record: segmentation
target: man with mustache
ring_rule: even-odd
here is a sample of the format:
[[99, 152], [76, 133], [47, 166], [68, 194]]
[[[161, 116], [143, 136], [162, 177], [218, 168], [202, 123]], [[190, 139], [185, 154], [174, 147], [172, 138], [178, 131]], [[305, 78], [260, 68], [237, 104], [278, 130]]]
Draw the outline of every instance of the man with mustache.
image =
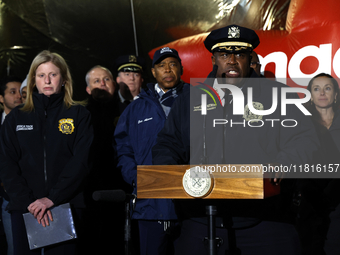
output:
[[[183, 72], [183, 67], [177, 51], [168, 47], [164, 47], [156, 51], [154, 55], [151, 70], [156, 82], [147, 84], [147, 88], [140, 93], [137, 99], [130, 104], [128, 106], [120, 117], [115, 133], [115, 138], [117, 145], [118, 161], [118, 165], [121, 169], [124, 180], [134, 188], [133, 194], [137, 194], [137, 165], [152, 165], [152, 159], [151, 150], [156, 141], [157, 133], [161, 130], [174, 102], [181, 93], [188, 89], [189, 85], [182, 82], [180, 78]], [[172, 229], [177, 225], [177, 217], [174, 210], [174, 205], [170, 199], [137, 199], [135, 209], [132, 213], [132, 219], [138, 220], [140, 243], [140, 255], [151, 255], [172, 254], [174, 237]]]
[[[257, 110], [266, 110], [272, 107], [272, 88], [277, 87], [279, 92], [286, 85], [265, 79], [257, 79], [258, 75], [251, 67], [251, 53], [259, 44], [259, 39], [255, 31], [235, 24], [212, 31], [207, 37], [204, 43], [206, 48], [212, 53], [211, 57], [213, 69], [204, 83], [194, 87], [188, 92], [182, 94], [176, 101], [162, 130], [158, 135], [157, 143], [153, 148], [153, 164], [158, 165], [245, 164], [277, 164], [285, 166], [291, 164], [305, 164], [311, 162], [312, 155], [317, 149], [318, 143], [311, 121], [293, 105], [287, 106], [287, 116], [281, 116], [280, 106], [270, 115], [255, 114], [249, 111], [248, 88], [252, 89], [252, 97], [253, 107]], [[217, 254], [270, 255], [299, 254], [300, 247], [297, 233], [292, 222], [293, 218], [290, 209], [291, 195], [290, 180], [285, 179], [280, 183], [282, 175], [275, 175], [271, 185], [281, 185], [281, 194], [270, 198], [261, 200], [231, 199], [191, 199], [175, 200], [176, 211], [181, 221], [181, 233], [178, 240], [176, 254], [207, 254], [208, 241], [204, 242], [208, 232], [208, 223], [205, 206], [216, 206], [216, 235], [220, 240]], [[296, 120], [298, 124], [294, 128], [268, 124], [267, 118], [280, 121], [287, 118]], [[242, 91], [245, 103], [241, 105], [242, 114], [234, 114], [233, 110], [237, 105], [232, 101], [238, 101], [237, 96], [232, 95], [232, 91]], [[223, 125], [212, 125], [216, 119], [226, 120]], [[203, 114], [203, 100], [206, 96], [206, 114]], [[219, 86], [223, 84], [229, 85], [230, 91]], [[291, 98], [296, 98], [295, 93]]]

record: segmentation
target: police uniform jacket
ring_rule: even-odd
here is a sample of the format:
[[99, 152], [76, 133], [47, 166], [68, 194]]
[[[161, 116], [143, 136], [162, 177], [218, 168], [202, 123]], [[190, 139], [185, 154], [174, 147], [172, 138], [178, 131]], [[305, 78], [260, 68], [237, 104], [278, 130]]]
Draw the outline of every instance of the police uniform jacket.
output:
[[92, 127], [90, 123], [90, 113], [82, 106], [78, 105], [66, 108], [63, 101], [64, 93], [51, 95], [50, 97], [33, 92], [34, 111], [28, 112], [20, 110], [21, 106], [15, 107], [7, 117], [1, 130], [0, 167], [0, 175], [10, 199], [9, 210], [26, 210], [29, 204], [40, 198], [47, 197], [56, 205], [70, 201], [75, 207], [83, 207], [81, 189], [83, 181], [88, 171], [88, 153], [93, 137]]
[[[207, 115], [201, 115], [201, 94], [205, 93], [201, 89], [194, 87], [191, 91], [184, 94], [176, 101], [163, 129], [159, 134], [157, 143], [153, 149], [153, 161], [154, 165], [171, 164], [260, 164], [276, 163], [291, 167], [300, 164], [310, 163], [313, 155], [317, 148], [318, 142], [313, 125], [308, 117], [293, 105], [287, 105], [287, 116], [281, 116], [280, 91], [285, 85], [263, 78], [259, 78], [253, 71], [251, 80], [246, 81], [242, 88], [244, 96], [244, 106], [246, 110], [248, 87], [253, 89], [253, 102], [262, 105], [264, 110], [270, 109], [272, 105], [272, 87], [278, 87], [278, 105], [273, 114], [261, 116], [252, 116], [249, 111], [244, 111], [244, 115], [233, 115], [233, 106], [227, 102], [224, 108], [215, 99], [216, 103], [208, 95], [207, 106]], [[205, 205], [216, 204], [220, 214], [229, 215], [236, 217], [241, 217], [240, 221], [248, 217], [270, 220], [280, 220], [285, 221], [286, 214], [289, 209], [289, 197], [281, 196], [276, 196], [265, 200], [187, 200], [178, 202], [180, 214], [184, 218], [195, 218], [206, 217], [205, 210]], [[295, 119], [298, 124], [294, 127], [285, 127], [281, 124], [284, 119]], [[213, 125], [213, 119], [222, 119], [229, 121], [224, 125]], [[295, 125], [295, 122], [284, 121], [283, 125], [290, 126]], [[296, 99], [297, 95], [288, 95]], [[252, 119], [259, 121], [247, 122]], [[283, 185], [281, 193], [285, 192]], [[275, 122], [270, 120], [275, 118]], [[284, 199], [287, 203], [282, 203]], [[238, 225], [242, 226], [242, 222]]]
[[[115, 133], [115, 140], [117, 145], [118, 165], [121, 169], [123, 177], [126, 182], [134, 187], [134, 192], [136, 195], [137, 185], [137, 165], [152, 165], [152, 155], [151, 151], [156, 142], [157, 133], [163, 128], [166, 116], [159, 102], [154, 89], [155, 84], [147, 84], [147, 89], [142, 91], [139, 95], [139, 98], [135, 100], [128, 106], [120, 117]], [[177, 218], [174, 209], [174, 205], [170, 199], [137, 199], [136, 207], [132, 215], [133, 219], [162, 220], [169, 220]], [[178, 87], [178, 94], [185, 90], [190, 86], [187, 84], [180, 83], [181, 89]]]

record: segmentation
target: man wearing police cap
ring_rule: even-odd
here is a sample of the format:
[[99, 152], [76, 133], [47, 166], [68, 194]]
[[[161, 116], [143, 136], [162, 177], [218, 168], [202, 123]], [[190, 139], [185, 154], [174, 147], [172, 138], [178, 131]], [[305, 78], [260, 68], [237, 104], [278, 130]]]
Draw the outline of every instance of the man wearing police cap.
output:
[[144, 60], [138, 56], [132, 55], [124, 55], [116, 58], [116, 65], [118, 76], [116, 77], [116, 81], [119, 86], [118, 94], [120, 101], [119, 109], [121, 114], [126, 107], [126, 106], [135, 99], [140, 92], [143, 81], [142, 75], [143, 71]]
[[[213, 65], [218, 67], [216, 71], [215, 77], [220, 77], [225, 76], [233, 84], [233, 79], [240, 84], [243, 78], [251, 76], [250, 67], [250, 54], [254, 48], [256, 48], [259, 44], [259, 39], [255, 31], [243, 27], [235, 26], [230, 26], [228, 27], [212, 31], [204, 42], [205, 46], [212, 54], [212, 61]], [[209, 75], [214, 77], [214, 73]]]
[[[254, 114], [249, 111], [248, 98], [249, 87], [252, 92], [252, 106], [257, 110], [266, 110], [272, 107], [272, 88], [276, 87], [279, 92], [286, 85], [265, 79], [260, 79], [250, 66], [252, 50], [259, 46], [259, 39], [255, 31], [236, 25], [232, 25], [213, 31], [209, 34], [204, 43], [206, 47], [212, 54], [213, 70], [202, 84], [194, 87], [187, 93], [183, 93], [175, 102], [163, 129], [158, 135], [157, 143], [153, 148], [153, 164], [157, 165], [192, 164], [264, 164], [269, 163], [273, 165], [303, 164], [311, 162], [312, 154], [317, 150], [318, 142], [310, 120], [293, 105], [287, 105], [287, 116], [281, 116], [281, 107], [279, 103], [277, 109], [269, 115]], [[299, 254], [300, 247], [297, 233], [292, 223], [293, 218], [289, 209], [291, 197], [290, 181], [285, 179], [280, 183], [282, 175], [274, 177], [271, 185], [281, 185], [281, 194], [267, 199], [259, 200], [232, 199], [228, 200], [195, 199], [185, 200], [175, 200], [176, 210], [182, 222], [181, 234], [178, 241], [176, 254], [207, 254], [207, 243], [203, 242], [207, 234], [207, 225], [206, 206], [216, 206], [217, 212], [215, 229], [217, 237], [221, 239], [217, 254], [268, 255]], [[234, 114], [234, 102], [239, 99], [231, 94], [237, 91], [244, 94], [243, 114]], [[298, 125], [288, 128], [269, 121], [274, 119], [280, 122], [284, 118], [297, 120]], [[206, 114], [203, 114], [202, 94], [207, 96]], [[224, 125], [212, 125], [216, 119], [224, 119]], [[220, 87], [221, 84], [228, 85], [230, 90]], [[291, 98], [298, 98], [294, 93]]]

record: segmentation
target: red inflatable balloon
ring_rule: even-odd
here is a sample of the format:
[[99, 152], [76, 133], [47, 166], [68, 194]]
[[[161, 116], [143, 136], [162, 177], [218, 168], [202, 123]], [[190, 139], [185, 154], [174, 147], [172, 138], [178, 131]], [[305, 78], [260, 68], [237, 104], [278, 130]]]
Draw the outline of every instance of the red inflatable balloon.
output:
[[[262, 65], [261, 70], [267, 77], [270, 72], [280, 81], [292, 86], [298, 86], [305, 87], [312, 76], [322, 72], [328, 73], [335, 77], [340, 77], [340, 34], [338, 31], [340, 28], [340, 1], [336, 0], [330, 0], [321, 2], [317, 0], [292, 0], [288, 11], [285, 31], [274, 30], [266, 31], [256, 31], [260, 39], [260, 44], [255, 50], [258, 54]], [[208, 32], [190, 37], [184, 38], [159, 47], [149, 52], [151, 58], [155, 51], [160, 48], [166, 46], [177, 49], [181, 57], [184, 68], [184, 72], [182, 79], [186, 82], [190, 82], [190, 78], [199, 78], [206, 77], [212, 69], [211, 54], [204, 46], [203, 42], [208, 34]]]

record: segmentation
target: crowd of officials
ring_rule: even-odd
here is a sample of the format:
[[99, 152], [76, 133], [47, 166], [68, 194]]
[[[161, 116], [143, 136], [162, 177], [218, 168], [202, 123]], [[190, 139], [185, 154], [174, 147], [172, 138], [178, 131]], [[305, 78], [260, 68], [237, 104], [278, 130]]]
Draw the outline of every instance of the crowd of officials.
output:
[[[0, 169], [2, 208], [2, 226], [6, 236], [7, 255], [40, 254], [124, 254], [124, 202], [96, 202], [91, 198], [94, 191], [120, 189], [127, 193], [137, 194], [137, 165], [242, 164], [257, 164], [268, 163], [273, 165], [338, 163], [340, 157], [339, 84], [331, 75], [322, 73], [312, 78], [307, 88], [311, 94], [311, 100], [304, 105], [313, 115], [307, 117], [294, 105], [287, 106], [286, 116], [281, 116], [281, 105], [269, 115], [251, 115], [247, 104], [243, 115], [234, 114], [234, 99], [230, 89], [221, 89], [217, 84], [230, 84], [239, 88], [245, 96], [252, 91], [253, 107], [257, 110], [271, 109], [272, 103], [272, 88], [286, 88], [284, 84], [265, 78], [260, 72], [260, 63], [254, 49], [261, 43], [255, 31], [235, 24], [211, 32], [204, 42], [206, 49], [211, 52], [212, 70], [202, 85], [192, 86], [180, 80], [185, 69], [177, 50], [165, 46], [154, 53], [151, 70], [155, 82], [144, 84], [145, 65], [142, 58], [132, 55], [121, 56], [116, 59], [115, 78], [108, 68], [98, 65], [88, 70], [85, 76], [87, 99], [82, 102], [74, 102], [72, 77], [66, 62], [61, 55], [46, 50], [41, 52], [34, 58], [27, 76], [23, 82], [15, 77], [6, 77], [0, 80], [0, 102], [2, 106], [0, 132]], [[337, 179], [325, 178], [288, 179], [280, 172], [271, 178], [271, 185], [281, 185], [281, 194], [262, 200], [204, 200], [134, 199], [130, 216], [132, 220], [132, 254], [148, 255], [167, 254], [207, 254], [209, 248], [206, 206], [211, 205], [216, 209], [217, 254], [267, 255], [306, 254], [340, 254], [340, 186]], [[23, 215], [29, 211], [40, 225], [48, 228], [53, 219], [51, 208], [70, 202], [78, 235], [78, 239], [30, 250]], [[258, 128], [249, 126], [208, 125], [216, 118], [238, 123], [246, 120], [251, 123], [273, 119], [280, 120], [284, 118], [296, 120], [297, 125], [290, 129], [281, 125], [264, 125]], [[208, 115], [201, 114], [202, 95], [207, 93], [211, 96], [207, 98]], [[299, 95], [292, 93], [286, 97], [297, 100]]]

